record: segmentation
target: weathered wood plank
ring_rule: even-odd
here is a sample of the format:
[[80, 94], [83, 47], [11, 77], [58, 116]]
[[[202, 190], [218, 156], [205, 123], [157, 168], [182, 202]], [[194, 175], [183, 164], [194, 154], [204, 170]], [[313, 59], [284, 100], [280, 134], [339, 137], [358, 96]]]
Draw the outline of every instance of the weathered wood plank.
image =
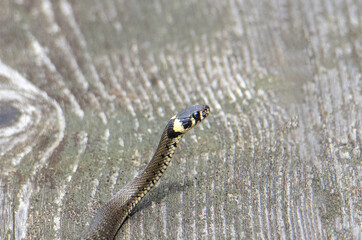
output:
[[180, 1], [46, 1], [4, 1], [0, 3], [0, 228], [0, 239], [74, 239], [86, 228], [97, 208], [119, 190], [145, 166], [151, 157], [167, 119], [179, 110], [191, 104], [208, 104], [213, 108], [209, 118], [186, 137], [161, 182], [139, 205], [118, 234], [119, 239], [362, 239], [361, 159], [362, 121], [361, 66], [362, 27], [361, 2], [356, 0], [262, 1], [235, 0], [223, 1]]

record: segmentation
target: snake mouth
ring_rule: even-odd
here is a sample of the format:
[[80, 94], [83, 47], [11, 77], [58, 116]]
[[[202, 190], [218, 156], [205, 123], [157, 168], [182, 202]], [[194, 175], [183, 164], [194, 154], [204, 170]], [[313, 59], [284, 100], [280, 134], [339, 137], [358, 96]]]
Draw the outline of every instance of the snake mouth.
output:
[[204, 105], [204, 110], [202, 112], [202, 119], [206, 118], [209, 114], [210, 112], [210, 107], [208, 105]]

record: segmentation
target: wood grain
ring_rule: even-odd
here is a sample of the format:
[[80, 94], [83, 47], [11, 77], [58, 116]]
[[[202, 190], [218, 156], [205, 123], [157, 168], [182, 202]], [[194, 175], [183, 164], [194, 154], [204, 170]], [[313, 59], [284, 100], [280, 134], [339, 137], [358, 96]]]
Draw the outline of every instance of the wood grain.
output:
[[182, 141], [171, 166], [159, 184], [140, 204], [122, 227], [116, 239], [362, 239], [362, 183], [361, 154], [362, 86], [361, 75], [362, 35], [361, 0], [279, 0], [264, 1], [237, 0], [221, 1], [213, 0], [95, 1], [3, 0], [0, 5], [0, 239], [74, 239], [86, 229], [97, 208], [119, 190], [145, 166], [151, 157], [168, 118], [191, 104], [209, 104], [212, 112], [206, 122], [194, 130]]

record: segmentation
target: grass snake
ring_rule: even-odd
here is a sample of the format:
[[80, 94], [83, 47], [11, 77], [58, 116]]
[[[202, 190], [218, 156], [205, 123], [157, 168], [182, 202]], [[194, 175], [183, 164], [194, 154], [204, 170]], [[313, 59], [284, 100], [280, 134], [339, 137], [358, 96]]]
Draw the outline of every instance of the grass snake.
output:
[[184, 135], [188, 131], [208, 116], [210, 109], [208, 105], [193, 105], [172, 117], [167, 124], [163, 132], [157, 149], [153, 157], [144, 170], [143, 170], [130, 182], [124, 187], [106, 203], [98, 209], [96, 214], [93, 219], [88, 230], [80, 239], [114, 239], [115, 236], [120, 227], [136, 204], [142, 199], [159, 180], [169, 165], [175, 150], [179, 142]]

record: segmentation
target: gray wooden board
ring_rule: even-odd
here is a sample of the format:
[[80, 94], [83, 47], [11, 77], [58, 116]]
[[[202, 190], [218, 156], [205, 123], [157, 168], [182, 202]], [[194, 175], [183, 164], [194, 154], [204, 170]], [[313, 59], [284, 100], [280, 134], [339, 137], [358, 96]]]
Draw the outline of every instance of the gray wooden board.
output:
[[362, 2], [357, 0], [271, 0], [253, 1], [249, 0], [97, 1], [1, 0], [0, 8], [0, 239], [74, 239], [86, 229], [96, 210], [141, 170], [151, 158], [165, 124], [172, 115], [192, 104], [209, 104], [212, 112], [206, 121], [187, 134], [176, 153], [172, 164], [158, 185], [137, 207], [121, 228], [117, 239], [362, 239], [361, 129], [362, 111], [361, 69], [362, 41]]

